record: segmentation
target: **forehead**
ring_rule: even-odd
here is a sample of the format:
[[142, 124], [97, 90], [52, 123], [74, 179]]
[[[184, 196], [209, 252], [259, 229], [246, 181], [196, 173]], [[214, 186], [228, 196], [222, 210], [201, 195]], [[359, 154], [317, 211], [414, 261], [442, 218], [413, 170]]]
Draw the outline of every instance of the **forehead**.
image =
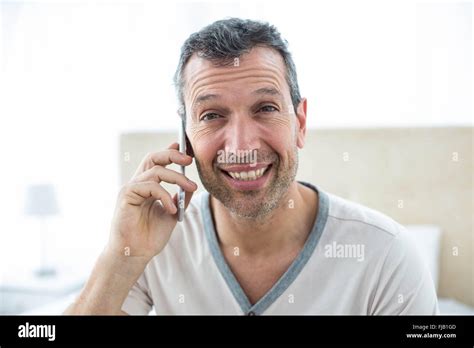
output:
[[187, 100], [191, 102], [201, 93], [210, 89], [231, 88], [242, 84], [246, 86], [250, 84], [266, 83], [272, 85], [283, 92], [286, 86], [286, 67], [282, 57], [276, 50], [265, 47], [255, 47], [250, 52], [239, 57], [238, 61], [231, 61], [229, 65], [222, 66], [218, 65], [207, 59], [200, 57], [196, 54], [191, 57], [185, 67], [183, 76], [184, 78], [184, 95]]

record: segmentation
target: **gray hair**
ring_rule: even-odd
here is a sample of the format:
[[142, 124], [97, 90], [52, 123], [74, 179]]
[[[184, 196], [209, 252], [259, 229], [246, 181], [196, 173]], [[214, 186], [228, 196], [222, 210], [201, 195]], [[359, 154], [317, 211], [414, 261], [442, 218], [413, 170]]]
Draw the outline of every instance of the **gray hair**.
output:
[[296, 112], [297, 107], [301, 100], [297, 79], [296, 68], [289, 50], [287, 41], [283, 39], [277, 29], [270, 24], [251, 20], [245, 20], [237, 18], [231, 18], [217, 21], [192, 34], [184, 43], [182, 47], [178, 66], [174, 76], [174, 82], [176, 89], [180, 106], [180, 112], [181, 116], [185, 115], [184, 99], [183, 92], [184, 85], [183, 76], [183, 71], [190, 57], [195, 53], [202, 57], [211, 61], [215, 64], [224, 66], [233, 64], [234, 59], [249, 51], [256, 46], [268, 47], [274, 49], [280, 53], [286, 66], [286, 79], [289, 86], [293, 106]]

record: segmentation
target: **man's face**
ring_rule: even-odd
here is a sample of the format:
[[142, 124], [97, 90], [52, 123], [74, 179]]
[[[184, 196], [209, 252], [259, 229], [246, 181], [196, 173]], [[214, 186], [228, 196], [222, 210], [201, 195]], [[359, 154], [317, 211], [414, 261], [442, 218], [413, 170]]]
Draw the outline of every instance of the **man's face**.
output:
[[258, 47], [228, 65], [219, 66], [194, 54], [188, 62], [184, 71], [185, 85], [184, 92], [187, 120], [187, 133], [193, 148], [200, 177], [206, 190], [223, 204], [230, 211], [238, 216], [257, 219], [265, 216], [280, 204], [291, 183], [294, 181], [298, 164], [297, 147], [303, 147], [306, 115], [306, 101], [303, 100], [295, 111], [292, 104], [288, 85], [286, 81], [286, 69], [282, 58], [279, 53], [271, 49]]

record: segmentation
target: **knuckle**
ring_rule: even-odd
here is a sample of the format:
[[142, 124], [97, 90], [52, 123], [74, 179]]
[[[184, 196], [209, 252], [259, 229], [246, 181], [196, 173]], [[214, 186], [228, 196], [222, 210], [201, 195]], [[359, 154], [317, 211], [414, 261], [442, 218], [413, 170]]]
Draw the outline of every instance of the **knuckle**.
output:
[[179, 150], [175, 149], [171, 149], [170, 152], [170, 158], [174, 160], [179, 160], [181, 155], [181, 152]]
[[162, 168], [161, 166], [155, 166], [152, 170], [152, 179], [157, 182], [161, 182]]
[[131, 187], [131, 183], [126, 183], [128, 184], [124, 184], [120, 189], [119, 194], [121, 196], [125, 194], [130, 191]]
[[144, 157], [145, 162], [147, 162], [151, 161], [152, 157], [152, 153], [151, 152], [147, 152], [145, 156]]
[[120, 189], [118, 196], [118, 201], [123, 201], [130, 193], [130, 186], [127, 184], [123, 186]]

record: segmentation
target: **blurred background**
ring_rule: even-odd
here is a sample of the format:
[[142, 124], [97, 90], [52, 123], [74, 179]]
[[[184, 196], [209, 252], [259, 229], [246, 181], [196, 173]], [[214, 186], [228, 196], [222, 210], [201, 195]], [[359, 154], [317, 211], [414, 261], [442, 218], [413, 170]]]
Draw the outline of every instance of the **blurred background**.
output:
[[472, 24], [473, 6], [471, 1], [367, 1], [363, 0], [317, 1], [239, 1], [0, 1], [0, 186], [0, 313], [59, 314], [80, 289], [107, 239], [116, 197], [121, 184], [127, 181], [143, 155], [149, 151], [157, 151], [176, 138], [178, 126], [177, 105], [172, 80], [182, 43], [191, 33], [216, 20], [231, 16], [267, 21], [275, 25], [288, 41], [297, 67], [301, 92], [308, 100], [309, 145], [304, 151], [300, 176], [324, 189], [386, 213], [412, 230], [436, 280], [443, 313], [474, 313], [473, 239], [473, 171]]

